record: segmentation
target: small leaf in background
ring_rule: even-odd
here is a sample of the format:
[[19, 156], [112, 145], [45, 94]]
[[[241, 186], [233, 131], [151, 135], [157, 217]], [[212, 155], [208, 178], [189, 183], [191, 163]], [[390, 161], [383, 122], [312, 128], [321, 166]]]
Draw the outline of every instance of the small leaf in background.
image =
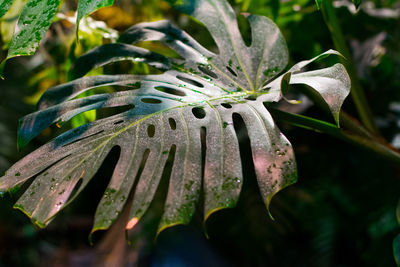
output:
[[353, 4], [356, 6], [357, 10], [360, 5], [362, 1], [363, 0], [352, 0]]
[[316, 4], [318, 9], [320, 9], [322, 4], [322, 0], [315, 0]]
[[[34, 0], [30, 0], [23, 9], [14, 31], [14, 35], [9, 48], [7, 59], [17, 56], [24, 55], [32, 55], [38, 47], [41, 40], [48, 29], [58, 9], [60, 2], [59, 0], [48, 0], [42, 1]], [[5, 62], [3, 62], [1, 67], [4, 67]]]
[[400, 266], [400, 234], [398, 234], [395, 238], [393, 242], [393, 248], [394, 258], [397, 265], [398, 266]]
[[13, 0], [0, 0], [0, 18], [7, 12], [13, 2]]
[[114, 1], [115, 0], [91, 0], [85, 1], [81, 0], [78, 4], [77, 19], [76, 24], [78, 30], [80, 21], [84, 16], [88, 15], [93, 12], [100, 8], [109, 6], [113, 5]]
[[280, 0], [272, 0], [271, 3], [271, 7], [273, 16], [273, 20], [276, 21], [279, 13], [280, 7]]
[[1, 20], [0, 31], [2, 42], [4, 43], [2, 49], [7, 49], [9, 46], [13, 36], [15, 25], [17, 24], [18, 18], [21, 13], [23, 8], [28, 0], [14, 0], [13, 4], [8, 8], [8, 10]]

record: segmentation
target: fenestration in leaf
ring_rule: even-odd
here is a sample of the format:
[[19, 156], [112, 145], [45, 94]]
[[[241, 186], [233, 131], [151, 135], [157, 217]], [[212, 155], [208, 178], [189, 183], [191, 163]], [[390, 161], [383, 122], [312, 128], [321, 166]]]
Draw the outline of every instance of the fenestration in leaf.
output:
[[[263, 103], [278, 101], [282, 98], [280, 85], [283, 75], [277, 77], [287, 64], [288, 55], [285, 42], [279, 30], [271, 20], [261, 16], [251, 15], [247, 16], [252, 30], [252, 41], [250, 46], [246, 46], [240, 34], [233, 9], [224, 1], [218, 0], [183, 1], [178, 9], [193, 16], [208, 28], [218, 47], [219, 53], [215, 54], [204, 48], [186, 33], [166, 21], [137, 24], [124, 33], [117, 44], [96, 48], [76, 62], [72, 70], [77, 80], [49, 89], [43, 96], [39, 103], [40, 110], [21, 119], [19, 134], [19, 144], [23, 146], [43, 130], [52, 124], [68, 120], [84, 111], [101, 108], [131, 105], [131, 109], [116, 115], [90, 123], [64, 133], [27, 156], [10, 168], [5, 176], [0, 179], [0, 191], [9, 190], [23, 183], [32, 177], [37, 177], [15, 205], [28, 215], [38, 226], [46, 226], [55, 215], [78, 195], [91, 179], [111, 149], [116, 146], [121, 147], [121, 154], [107, 188], [97, 208], [93, 230], [107, 229], [118, 216], [126, 203], [132, 187], [136, 183], [130, 214], [129, 229], [143, 216], [153, 199], [169, 154], [174, 157], [163, 217], [159, 225], [159, 231], [169, 226], [189, 223], [200, 195], [204, 194], [204, 216], [206, 220], [216, 210], [235, 206], [239, 196], [243, 181], [238, 141], [234, 126], [233, 116], [241, 116], [247, 128], [259, 188], [267, 207], [272, 197], [283, 188], [295, 182], [297, 178], [296, 167], [292, 146], [277, 127]], [[309, 61], [301, 62], [293, 67], [285, 81], [291, 83], [301, 83], [310, 86], [324, 98], [335, 116], [349, 91], [350, 83], [346, 72], [341, 64], [317, 71], [301, 72], [303, 68], [319, 56]], [[168, 66], [172, 67], [160, 75], [106, 75], [80, 78], [92, 67], [127, 58], [149, 63], [164, 70]], [[141, 41], [160, 41], [177, 52], [183, 59], [166, 58], [143, 49], [119, 49]], [[76, 99], [79, 94], [93, 88], [107, 85], [122, 86], [128, 90], [106, 94], [99, 94]], [[202, 171], [201, 131], [205, 131], [205, 165]], [[98, 62], [93, 60], [100, 50], [104, 52]], [[336, 53], [328, 50], [323, 56]], [[144, 169], [137, 175], [142, 163]], [[160, 59], [159, 65], [155, 64], [155, 59]]]

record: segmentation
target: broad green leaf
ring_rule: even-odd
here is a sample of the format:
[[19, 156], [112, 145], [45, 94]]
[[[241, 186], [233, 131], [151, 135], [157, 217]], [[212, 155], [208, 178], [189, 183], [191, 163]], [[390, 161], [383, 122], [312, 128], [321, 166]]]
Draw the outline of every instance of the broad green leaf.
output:
[[109, 6], [113, 5], [114, 1], [115, 0], [80, 0], [78, 3], [77, 17], [76, 20], [77, 30], [79, 27], [79, 23], [84, 16], [86, 16], [100, 8]]
[[[227, 2], [220, 0], [199, 0], [195, 1], [179, 1], [177, 9], [193, 16], [208, 28], [220, 52], [214, 53], [203, 47], [188, 34], [166, 21], [136, 24], [120, 36], [119, 43], [101, 46], [89, 52], [77, 61], [71, 71], [76, 80], [49, 89], [38, 103], [39, 110], [21, 119], [18, 142], [21, 147], [50, 125], [66, 121], [83, 112], [102, 108], [127, 107], [127, 111], [92, 122], [66, 132], [27, 156], [10, 168], [5, 176], [0, 179], [0, 191], [11, 190], [35, 176], [34, 180], [15, 206], [22, 210], [39, 226], [46, 226], [55, 215], [78, 195], [92, 178], [112, 148], [118, 145], [121, 150], [119, 159], [107, 188], [97, 208], [93, 230], [107, 229], [121, 212], [135, 184], [128, 228], [132, 228], [148, 209], [161, 179], [169, 155], [173, 160], [164, 212], [159, 227], [159, 231], [176, 224], [187, 224], [194, 213], [200, 194], [204, 194], [204, 219], [219, 209], [234, 207], [238, 199], [244, 178], [235, 124], [241, 119], [245, 124], [250, 141], [252, 157], [260, 191], [267, 207], [273, 196], [283, 188], [295, 182], [297, 178], [296, 167], [292, 146], [276, 125], [263, 103], [279, 101], [282, 97], [281, 84], [286, 87], [294, 83], [302, 83], [313, 87], [328, 103], [334, 114], [349, 91], [349, 79], [341, 64], [315, 71], [301, 72], [306, 65], [320, 57], [297, 64], [287, 72], [277, 77], [287, 64], [288, 56], [286, 44], [279, 30], [271, 20], [261, 16], [247, 15], [252, 33], [252, 43], [247, 47], [240, 34], [234, 12]], [[155, 75], [104, 75], [83, 77], [90, 69], [121, 60], [144, 62], [165, 72]], [[159, 41], [177, 52], [182, 59], [170, 58], [133, 46], [139, 41]], [[99, 94], [78, 98], [83, 92], [102, 86], [113, 86], [122, 90], [113, 93]], [[327, 92], [334, 89], [338, 95]]]
[[[9, 46], [8, 54], [6, 59], [12, 58], [18, 56], [33, 55], [37, 49], [41, 40], [51, 24], [55, 16], [60, 5], [61, 0], [29, 0], [24, 7], [16, 25], [7, 23], [7, 30], [4, 30], [4, 23], [3, 21], [2, 34], [3, 34], [10, 29], [14, 29], [13, 37]], [[102, 7], [113, 5], [113, 0], [82, 0], [78, 2], [77, 29], [78, 30], [79, 21], [85, 16]], [[15, 5], [11, 6], [13, 0], [0, 0], [0, 17], [2, 17], [9, 9], [13, 15], [19, 15], [18, 11], [23, 1], [19, 0], [15, 0]], [[0, 76], [2, 74], [6, 61], [3, 61], [0, 67]], [[5, 40], [7, 46], [7, 38]], [[6, 37], [12, 32], [9, 33]]]
[[14, 34], [10, 44], [6, 60], [3, 61], [0, 66], [0, 78], [2, 75], [5, 64], [7, 59], [23, 55], [33, 55], [38, 47], [41, 40], [51, 24], [60, 4], [60, 0], [29, 0], [23, 9], [14, 30]]
[[14, 31], [14, 35], [9, 48], [7, 58], [10, 58], [21, 55], [33, 55], [45, 33], [48, 29], [58, 9], [61, 0], [29, 0], [22, 12]]
[[4, 43], [2, 49], [7, 49], [12, 39], [13, 33], [19, 17], [25, 4], [26, 4], [27, 0], [14, 0], [13, 3], [9, 8], [7, 12], [2, 18], [0, 22], [1, 22], [1, 36], [2, 40]]
[[0, 0], [0, 18], [4, 16], [4, 15], [8, 10], [12, 4], [13, 2], [13, 0]]

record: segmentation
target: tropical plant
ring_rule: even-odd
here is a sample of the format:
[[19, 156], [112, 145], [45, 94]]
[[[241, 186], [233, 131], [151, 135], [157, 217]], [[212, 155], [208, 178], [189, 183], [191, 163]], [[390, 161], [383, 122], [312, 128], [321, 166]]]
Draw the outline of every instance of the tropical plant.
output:
[[[339, 122], [339, 110], [350, 89], [350, 80], [343, 65], [339, 64], [313, 71], [303, 71], [308, 64], [338, 52], [328, 51], [315, 58], [298, 63], [279, 76], [287, 64], [288, 54], [284, 39], [275, 24], [264, 16], [247, 15], [251, 30], [251, 45], [246, 45], [237, 26], [236, 15], [227, 2], [219, 0], [198, 0], [194, 1], [177, 1], [174, 5], [178, 10], [192, 16], [206, 26], [220, 51], [216, 54], [203, 47], [190, 36], [167, 21], [160, 21], [136, 24], [121, 35], [117, 43], [106, 44], [92, 50], [77, 60], [70, 71], [73, 81], [51, 88], [43, 95], [38, 104], [39, 110], [21, 119], [18, 135], [18, 147], [22, 148], [43, 130], [54, 123], [60, 124], [83, 112], [95, 109], [124, 107], [122, 112], [67, 131], [13, 165], [0, 180], [0, 191], [13, 191], [31, 178], [36, 178], [15, 205], [41, 227], [46, 226], [57, 213], [74, 199], [89, 182], [113, 147], [119, 146], [122, 151], [109, 184], [97, 208], [93, 230], [106, 229], [115, 221], [132, 193], [128, 230], [132, 228], [149, 207], [161, 178], [166, 161], [170, 156], [173, 162], [164, 213], [159, 226], [159, 231], [169, 226], [189, 223], [200, 196], [204, 196], [204, 214], [206, 219], [215, 211], [236, 205], [243, 181], [243, 176], [235, 125], [238, 120], [243, 120], [251, 142], [252, 155], [260, 191], [267, 206], [278, 191], [296, 181], [296, 165], [291, 145], [277, 127], [268, 110], [270, 103], [279, 101], [289, 89], [289, 84], [305, 84], [315, 93], [324, 99], [337, 123]], [[121, 59], [143, 62], [164, 72], [151, 75], [105, 75], [82, 77], [92, 69]], [[180, 57], [167, 57], [133, 45], [143, 41], [159, 41], [178, 53]], [[113, 86], [120, 88], [118, 92], [79, 97], [83, 93], [102, 86]]]

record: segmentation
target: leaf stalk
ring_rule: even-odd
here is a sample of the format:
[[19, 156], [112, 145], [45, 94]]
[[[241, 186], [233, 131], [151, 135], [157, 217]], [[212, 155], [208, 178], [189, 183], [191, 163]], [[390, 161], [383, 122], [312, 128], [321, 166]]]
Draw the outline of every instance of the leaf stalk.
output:
[[372, 151], [388, 159], [396, 164], [400, 164], [400, 151], [392, 146], [391, 144], [386, 142], [383, 138], [377, 136], [370, 132], [354, 119], [347, 114], [343, 112], [340, 113], [340, 119], [344, 128], [339, 128], [334, 124], [301, 115], [286, 112], [273, 108], [268, 108], [275, 120], [287, 123], [291, 125], [326, 134], [362, 148]]

